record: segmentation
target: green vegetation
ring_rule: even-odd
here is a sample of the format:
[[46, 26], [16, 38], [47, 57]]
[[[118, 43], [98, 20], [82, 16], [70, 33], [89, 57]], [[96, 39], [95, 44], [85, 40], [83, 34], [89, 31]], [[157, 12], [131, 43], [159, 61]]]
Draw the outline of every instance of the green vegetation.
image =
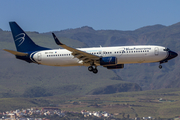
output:
[[[54, 106], [58, 107], [62, 110], [65, 111], [69, 111], [80, 112], [81, 110], [94, 111], [107, 111], [107, 112], [112, 114], [117, 118], [123, 118], [123, 115], [125, 118], [130, 117], [128, 118], [139, 117], [145, 117], [150, 116], [154, 118], [174, 118], [175, 116], [179, 116], [180, 104], [180, 89], [163, 89], [159, 90], [144, 91], [132, 92], [126, 92], [111, 94], [97, 95], [75, 96], [51, 96], [47, 97], [29, 98], [0, 98], [0, 111], [12, 110], [24, 108], [37, 107], [41, 108], [42, 107], [50, 107]], [[162, 102], [160, 99], [161, 97], [163, 100]], [[80, 114], [79, 117], [81, 116]]]
[[[158, 118], [158, 117], [163, 118], [172, 118], [179, 115], [178, 110], [179, 112], [180, 103], [179, 98], [180, 100], [180, 89], [163, 89], [161, 90], [146, 91], [138, 92], [126, 92], [113, 94], [105, 95], [93, 95], [81, 97], [77, 99], [74, 99], [68, 102], [67, 101], [65, 105], [60, 105], [62, 110], [75, 110], [77, 111], [82, 109], [90, 111], [106, 111], [110, 113], [118, 113], [119, 115], [115, 117], [119, 117], [122, 118], [122, 114], [125, 113], [125, 118], [129, 114], [130, 117], [134, 117], [136, 116], [141, 117], [145, 117], [150, 116]], [[73, 106], [72, 101], [79, 101], [81, 105], [74, 105]], [[160, 97], [161, 98], [165, 100], [164, 102], [159, 101]]]
[[[164, 88], [168, 88], [179, 87], [180, 85], [178, 74], [180, 62], [180, 60], [178, 57], [173, 60], [169, 61], [167, 64], [163, 64], [163, 69], [161, 70], [158, 69], [158, 63], [144, 64], [137, 64], [125, 65], [125, 69], [115, 70], [109, 70], [99, 69], [100, 73], [94, 77], [88, 73], [87, 69], [83, 67], [70, 67], [66, 68], [58, 67], [60, 68], [50, 67], [40, 67], [36, 65], [28, 65], [26, 64], [13, 59], [14, 58], [13, 55], [8, 54], [0, 50], [1, 55], [0, 57], [1, 63], [0, 67], [5, 69], [0, 70], [4, 77], [0, 76], [0, 80], [11, 76], [15, 79], [21, 79], [17, 81], [21, 81], [27, 80], [39, 85], [38, 79], [43, 79], [43, 81], [48, 81], [47, 79], [51, 79], [50, 81], [54, 82], [60, 80], [60, 79], [66, 81], [67, 79], [70, 84], [71, 82], [70, 80], [76, 81], [79, 83], [86, 80], [90, 81], [95, 79], [103, 83], [103, 79], [112, 80], [114, 78], [118, 78], [122, 81], [133, 82], [139, 84], [142, 89], [145, 90]], [[179, 51], [180, 43], [179, 44], [180, 36], [180, 27], [179, 23], [172, 25], [167, 27], [162, 25], [147, 26], [133, 31], [104, 30], [94, 30], [93, 28], [86, 26], [81, 28], [64, 30], [60, 31], [56, 31], [55, 33], [62, 42], [70, 46], [75, 47], [90, 47], [102, 45], [103, 46], [131, 45], [137, 45], [141, 44], [146, 45], [158, 45], [165, 46], [177, 52]], [[50, 32], [48, 33], [28, 32], [29, 36], [39, 45], [52, 48], [60, 48], [56, 45]], [[11, 49], [15, 50], [15, 48], [11, 32], [5, 31], [0, 31], [0, 49]], [[59, 85], [59, 87], [52, 86], [52, 88], [58, 90], [65, 85]], [[36, 71], [34, 72], [29, 73], [29, 71], [25, 73], [27, 67], [31, 70]], [[26, 77], [20, 77], [20, 73], [23, 71]], [[107, 72], [110, 77], [106, 76], [102, 78], [102, 81], [100, 80], [102, 75], [103, 77]], [[27, 86], [32, 88], [31, 84], [33, 83], [26, 82]], [[18, 71], [18, 73], [13, 74], [9, 70]], [[79, 73], [73, 73], [75, 69]], [[42, 77], [46, 72], [46, 78]], [[108, 84], [101, 86], [102, 88], [110, 84]], [[27, 88], [25, 88], [20, 90], [21, 92]], [[14, 69], [18, 67], [19, 71]], [[13, 65], [9, 63], [13, 61]], [[116, 82], [111, 83], [116, 85]], [[42, 69], [46, 69], [43, 72]], [[47, 68], [50, 71], [46, 71]], [[20, 68], [19, 66], [23, 64]], [[70, 72], [72, 74], [67, 74]], [[74, 86], [74, 81], [72, 83]], [[9, 61], [10, 59], [14, 60]], [[43, 75], [40, 73], [44, 73]], [[94, 83], [94, 81], [91, 82]]]
[[47, 93], [47, 90], [43, 88], [39, 87], [34, 87], [26, 89], [24, 93], [23, 92], [23, 97], [27, 97], [31, 98], [36, 97], [41, 97], [52, 96], [52, 94], [51, 93]]
[[120, 84], [105, 86], [107, 87], [102, 87], [95, 89], [90, 92], [90, 94], [96, 95], [101, 94], [110, 94], [120, 92], [136, 91], [141, 91], [142, 90], [140, 86], [134, 83], [120, 83]]
[[[23, 61], [18, 60], [12, 55], [2, 50], [6, 48], [7, 49], [16, 50], [11, 33], [11, 32], [0, 30], [0, 69], [0, 111], [12, 110], [16, 109], [32, 107], [53, 106], [59, 106], [62, 110], [77, 111], [84, 109], [92, 111], [106, 111], [110, 113], [118, 113], [117, 117], [122, 118], [122, 114], [124, 117], [147, 116], [166, 118], [171, 118], [180, 114], [178, 112], [180, 107], [179, 98], [180, 93], [178, 88], [180, 87], [179, 75], [180, 67], [180, 61], [179, 57], [176, 58], [163, 65], [163, 69], [159, 70], [158, 63], [144, 64], [137, 64], [125, 65], [125, 69], [112, 70], [108, 70], [102, 67], [98, 67], [99, 73], [95, 75], [87, 70], [87, 67], [59, 67], [45, 66], [34, 64], [29, 64]], [[169, 26], [156, 25], [144, 27], [133, 31], [103, 30], [94, 30], [93, 28], [85, 26], [85, 27], [60, 31], [56, 31], [55, 33], [62, 42], [73, 47], [92, 47], [101, 45], [104, 46], [131, 45], [137, 45], [141, 44], [148, 45], [158, 45], [165, 46], [179, 53], [180, 41], [180, 23]], [[60, 48], [55, 43], [51, 34], [51, 33], [28, 32], [29, 36], [33, 39], [36, 44], [51, 48]], [[163, 88], [174, 88], [172, 89], [167, 89], [151, 91], [141, 91], [142, 90], [162, 89]], [[160, 97], [167, 101], [161, 102], [157, 101]], [[127, 92], [129, 91], [139, 91], [141, 92]]]

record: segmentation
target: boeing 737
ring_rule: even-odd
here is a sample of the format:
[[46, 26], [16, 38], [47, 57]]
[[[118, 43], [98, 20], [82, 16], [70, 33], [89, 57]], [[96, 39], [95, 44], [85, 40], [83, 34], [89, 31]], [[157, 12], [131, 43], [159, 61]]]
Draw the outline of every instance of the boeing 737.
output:
[[174, 58], [179, 55], [178, 54], [165, 47], [152, 45], [148, 45], [128, 46], [106, 47], [102, 47], [84, 48], [73, 48], [66, 45], [60, 42], [54, 33], [52, 33], [52, 34], [57, 45], [65, 49], [52, 49], [39, 46], [34, 43], [31, 39], [19, 26], [16, 22], [9, 22], [11, 30], [14, 40], [17, 51], [16, 51], [5, 49], [4, 50], [11, 53], [15, 55], [17, 59], [23, 60], [29, 63], [35, 63], [43, 65], [56, 66], [87, 66], [89, 71], [90, 71], [96, 74], [98, 71], [97, 66], [102, 66], [108, 69], [119, 69], [124, 68], [124, 64], [137, 63], [147, 63], [160, 62], [159, 67], [161, 70], [162, 66], [161, 63], [165, 63]]

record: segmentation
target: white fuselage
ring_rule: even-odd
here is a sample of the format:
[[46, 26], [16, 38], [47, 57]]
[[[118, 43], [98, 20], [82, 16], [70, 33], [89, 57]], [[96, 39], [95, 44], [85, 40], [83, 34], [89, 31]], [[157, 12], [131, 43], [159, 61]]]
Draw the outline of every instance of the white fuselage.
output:
[[[106, 47], [86, 48], [78, 48], [78, 50], [84, 51], [91, 54], [98, 56], [106, 57], [110, 57], [112, 56], [117, 58], [117, 64], [121, 64], [140, 63], [145, 63], [158, 62], [164, 59], [168, 56], [168, 52], [164, 50], [165, 48], [166, 47], [156, 46], [150, 46], [152, 45], [147, 46], [143, 45], [145, 46], [126, 46], [110, 47]], [[89, 64], [82, 64], [84, 63], [70, 54], [73, 53], [65, 49], [54, 49], [52, 50], [47, 50], [35, 52], [31, 54], [31, 58], [33, 58], [32, 60], [39, 64], [47, 65], [52, 66], [89, 66]], [[100, 64], [96, 64], [97, 66]]]
[[4, 50], [10, 53], [15, 55], [17, 59], [23, 60], [29, 63], [35, 63], [44, 65], [55, 66], [88, 66], [89, 71], [94, 73], [94, 74], [98, 73], [97, 65], [98, 66], [102, 66], [107, 68], [108, 69], [120, 69], [124, 68], [124, 64], [137, 63], [143, 63], [160, 62], [159, 67], [161, 70], [162, 66], [161, 63], [165, 63], [179, 55], [175, 52], [174, 52], [167, 48], [160, 46], [147, 45], [131, 46], [104, 47], [84, 48], [73, 48], [66, 45], [59, 41], [57, 37], [53, 32], [52, 35], [55, 41], [55, 43], [65, 49], [52, 49], [40, 46], [35, 44], [31, 39], [19, 26], [16, 22], [9, 22], [12, 33], [17, 51], [16, 51], [5, 49]]

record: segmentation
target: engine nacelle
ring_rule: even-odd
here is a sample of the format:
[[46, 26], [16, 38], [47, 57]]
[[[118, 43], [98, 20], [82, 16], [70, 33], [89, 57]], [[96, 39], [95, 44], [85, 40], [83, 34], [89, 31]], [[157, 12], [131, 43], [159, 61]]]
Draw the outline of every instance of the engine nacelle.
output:
[[116, 57], [103, 57], [101, 58], [100, 59], [100, 65], [107, 66], [111, 65], [115, 65], [117, 62], [117, 61]]
[[119, 64], [117, 65], [111, 66], [107, 66], [107, 69], [120, 69], [124, 68], [124, 64]]

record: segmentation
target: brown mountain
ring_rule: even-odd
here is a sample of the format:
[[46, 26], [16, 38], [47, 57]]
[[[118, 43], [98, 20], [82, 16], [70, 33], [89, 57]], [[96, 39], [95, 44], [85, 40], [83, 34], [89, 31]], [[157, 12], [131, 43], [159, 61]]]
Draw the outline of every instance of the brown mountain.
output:
[[[168, 88], [180, 87], [179, 76], [180, 76], [180, 72], [179, 64], [180, 66], [180, 61], [179, 57], [176, 58], [163, 65], [163, 69], [160, 70], [158, 67], [158, 63], [140, 64], [131, 64], [125, 65], [125, 69], [115, 70], [108, 70], [102, 67], [98, 67], [99, 71], [97, 75], [92, 74], [88, 71], [86, 67], [56, 67], [44, 66], [33, 64], [29, 64], [25, 62], [18, 60], [12, 55], [1, 50], [0, 63], [1, 70], [0, 71], [0, 83], [1, 87], [0, 89], [2, 93], [6, 93], [13, 94], [17, 93], [22, 94], [33, 87], [37, 87], [47, 91], [47, 93], [56, 94], [64, 94], [83, 95], [88, 93], [94, 90], [102, 91], [107, 90], [108, 86], [115, 86], [114, 90], [120, 91], [117, 84], [126, 83], [126, 84], [130, 82], [138, 84], [143, 90], [153, 89]], [[85, 26], [80, 28], [63, 30], [61, 31], [55, 31], [55, 33], [63, 43], [73, 47], [90, 47], [102, 45], [103, 46], [133, 45], [158, 45], [165, 46], [179, 53], [180, 43], [180, 23], [178, 23], [173, 25], [169, 26], [158, 25], [148, 26], [132, 31], [108, 30], [95, 30], [91, 27]], [[51, 47], [58, 48], [55, 43], [50, 32], [46, 33], [28, 32], [29, 36], [38, 44], [47, 47]], [[3, 48], [15, 50], [14, 43], [12, 37], [11, 32], [5, 31], [0, 30], [0, 49], [5, 49]], [[138, 87], [139, 91], [141, 89]]]

